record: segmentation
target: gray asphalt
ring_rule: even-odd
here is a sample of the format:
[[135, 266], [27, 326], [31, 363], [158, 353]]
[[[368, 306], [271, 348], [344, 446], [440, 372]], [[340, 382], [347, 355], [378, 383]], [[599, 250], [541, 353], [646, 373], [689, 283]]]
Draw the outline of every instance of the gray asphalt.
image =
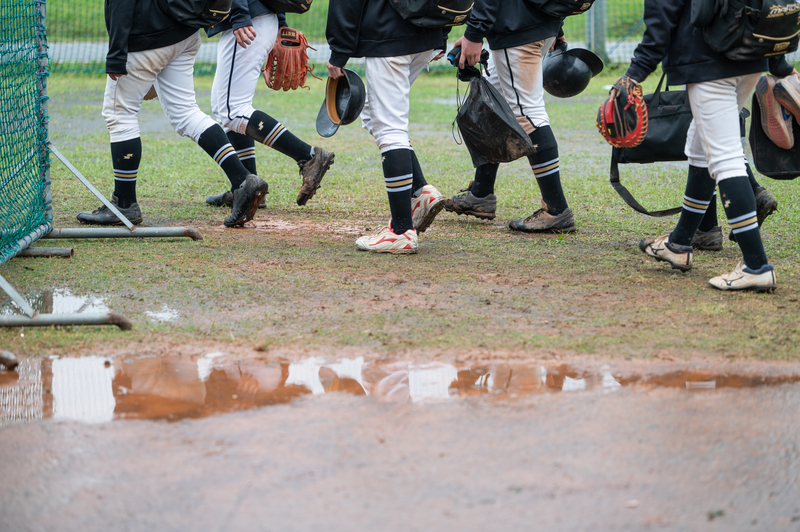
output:
[[439, 403], [400, 404], [344, 393], [302, 396], [290, 403], [179, 421], [120, 420], [98, 424], [43, 420], [0, 427], [0, 531], [82, 531], [91, 530], [174, 531], [517, 530], [604, 531], [631, 530], [800, 530], [800, 386], [788, 384], [758, 388], [691, 391], [678, 388], [621, 388], [611, 393], [599, 387], [570, 393], [505, 396], [486, 394]]

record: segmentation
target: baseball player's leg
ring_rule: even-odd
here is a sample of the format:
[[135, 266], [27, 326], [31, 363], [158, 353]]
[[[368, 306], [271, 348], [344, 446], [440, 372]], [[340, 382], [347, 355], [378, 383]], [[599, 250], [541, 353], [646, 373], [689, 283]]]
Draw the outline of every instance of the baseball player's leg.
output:
[[736, 289], [772, 290], [776, 285], [773, 267], [768, 262], [759, 231], [756, 200], [746, 171], [744, 154], [741, 144], [738, 125], [739, 113], [755, 87], [760, 74], [749, 75], [693, 84], [687, 87], [693, 112], [703, 143], [710, 174], [716, 180], [724, 210], [732, 231], [743, 254], [743, 265], [729, 274], [712, 279], [709, 283], [718, 288], [727, 290]]
[[543, 207], [524, 220], [513, 220], [509, 225], [511, 229], [529, 232], [571, 232], [575, 230], [574, 219], [563, 192], [560, 179], [560, 165], [557, 142], [550, 126], [550, 121], [545, 109], [542, 73], [542, 59], [555, 39], [551, 38], [518, 47], [492, 51], [495, 68], [502, 91], [522, 127], [529, 135], [536, 149], [536, 153], [528, 158], [542, 196]]
[[165, 113], [176, 131], [181, 135], [193, 139], [222, 168], [231, 183], [234, 198], [231, 215], [225, 219], [225, 226], [238, 226], [252, 218], [267, 191], [267, 184], [255, 175], [250, 174], [241, 162], [221, 126], [210, 117], [202, 112], [197, 105], [193, 83], [193, 66], [195, 57], [200, 46], [199, 34], [195, 35], [179, 44], [182, 48], [179, 55], [157, 75], [157, 87], [160, 100]]
[[[375, 139], [382, 155], [384, 175], [392, 218], [391, 227], [396, 235], [406, 235], [412, 242], [400, 243], [416, 250], [417, 230], [424, 231], [443, 206], [444, 199], [435, 187], [427, 184], [418, 161], [411, 147], [408, 132], [409, 99], [410, 87], [428, 63], [432, 55], [431, 51], [407, 56], [366, 59], [367, 97], [368, 105], [362, 113], [362, 122]], [[384, 251], [370, 246], [369, 242], [359, 239], [359, 249]]]
[[[102, 114], [110, 134], [110, 146], [114, 179], [114, 190], [112, 201], [129, 220], [135, 224], [143, 222], [136, 194], [136, 184], [142, 152], [138, 116], [144, 97], [154, 82], [158, 71], [166, 65], [170, 58], [169, 53], [162, 50], [143, 52], [134, 52], [129, 54], [127, 66], [128, 74], [116, 80], [107, 78]], [[120, 221], [104, 205], [91, 212], [82, 212], [77, 215], [78, 220], [84, 223], [107, 225], [121, 225]]]

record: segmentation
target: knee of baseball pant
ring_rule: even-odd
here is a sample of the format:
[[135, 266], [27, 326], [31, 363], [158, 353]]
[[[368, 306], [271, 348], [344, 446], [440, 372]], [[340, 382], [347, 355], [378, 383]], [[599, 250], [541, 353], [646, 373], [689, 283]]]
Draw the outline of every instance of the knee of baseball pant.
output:
[[104, 112], [103, 115], [112, 142], [120, 142], [136, 138], [140, 136], [140, 130], [138, 120], [136, 116], [121, 116]]
[[195, 142], [197, 142], [201, 134], [210, 127], [217, 125], [217, 122], [197, 108], [196, 112], [194, 112], [187, 116], [179, 119], [171, 119], [172, 126], [179, 135], [190, 138]]
[[395, 134], [397, 135], [387, 135], [376, 137], [375, 141], [380, 150], [381, 153], [397, 149], [410, 149], [411, 147], [410, 140], [407, 134], [403, 135]]
[[711, 175], [715, 180], [718, 183], [726, 179], [729, 179], [734, 177], [747, 176], [747, 171], [743, 159], [736, 160], [725, 161], [719, 164], [713, 165], [709, 165], [709, 171]]

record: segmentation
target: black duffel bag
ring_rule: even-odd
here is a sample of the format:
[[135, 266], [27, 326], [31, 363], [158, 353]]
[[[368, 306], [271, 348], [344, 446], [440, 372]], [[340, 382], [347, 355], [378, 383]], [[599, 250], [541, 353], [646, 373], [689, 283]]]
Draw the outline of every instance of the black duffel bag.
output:
[[306, 13], [310, 8], [313, 0], [259, 0], [262, 4], [271, 10], [276, 13]]
[[[761, 116], [761, 108], [755, 93], [752, 98], [752, 123], [750, 128], [749, 139], [752, 152], [753, 163], [757, 171], [767, 177], [779, 180], [790, 180], [800, 177], [800, 149], [796, 142], [792, 149], [787, 150], [779, 147], [770, 140], [763, 130]], [[800, 139], [800, 127], [796, 120], [791, 120], [795, 139]]]
[[480, 72], [469, 81], [469, 93], [461, 104], [456, 119], [461, 136], [471, 156], [475, 168], [485, 164], [510, 162], [533, 154], [535, 150], [530, 138], [519, 123], [505, 99], [493, 85]]
[[644, 96], [648, 113], [648, 126], [645, 138], [641, 144], [632, 148], [613, 148], [610, 169], [610, 182], [614, 189], [631, 208], [640, 213], [655, 217], [671, 216], [680, 212], [680, 207], [651, 212], [644, 208], [620, 182], [619, 164], [639, 163], [644, 164], [656, 162], [686, 161], [685, 148], [688, 130], [692, 120], [692, 114], [687, 91], [677, 91], [661, 90], [666, 74], [661, 77], [655, 92]]

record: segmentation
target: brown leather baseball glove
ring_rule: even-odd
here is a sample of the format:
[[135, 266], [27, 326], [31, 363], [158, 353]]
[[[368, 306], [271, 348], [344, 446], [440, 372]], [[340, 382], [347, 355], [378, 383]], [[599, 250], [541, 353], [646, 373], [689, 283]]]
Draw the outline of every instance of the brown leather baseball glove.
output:
[[315, 49], [310, 47], [304, 34], [297, 30], [287, 27], [281, 27], [275, 44], [262, 71], [267, 86], [277, 91], [281, 89], [285, 91], [294, 90], [300, 87], [309, 88], [305, 85], [308, 73], [317, 79], [321, 79], [313, 74], [313, 67], [308, 67], [308, 59], [307, 48]]
[[644, 139], [647, 131], [648, 121], [648, 115], [642, 92], [641, 86], [627, 76], [621, 76], [612, 87], [618, 91], [615, 97], [611, 97], [601, 105], [597, 115], [597, 128], [609, 144], [618, 148], [630, 148], [638, 146]]

